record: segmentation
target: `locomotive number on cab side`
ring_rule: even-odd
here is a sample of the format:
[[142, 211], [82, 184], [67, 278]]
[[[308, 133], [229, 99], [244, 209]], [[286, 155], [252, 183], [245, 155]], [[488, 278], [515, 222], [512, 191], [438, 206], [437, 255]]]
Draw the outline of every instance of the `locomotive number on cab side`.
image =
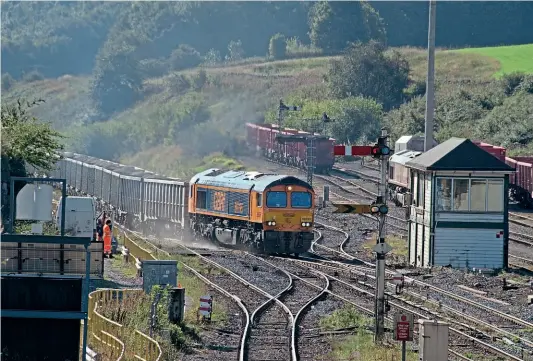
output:
[[244, 213], [244, 204], [240, 202], [236, 201], [234, 204], [234, 209], [235, 213], [240, 214]]
[[221, 212], [225, 211], [225, 193], [223, 192], [218, 191], [214, 193], [214, 200], [213, 209], [216, 211], [221, 211]]

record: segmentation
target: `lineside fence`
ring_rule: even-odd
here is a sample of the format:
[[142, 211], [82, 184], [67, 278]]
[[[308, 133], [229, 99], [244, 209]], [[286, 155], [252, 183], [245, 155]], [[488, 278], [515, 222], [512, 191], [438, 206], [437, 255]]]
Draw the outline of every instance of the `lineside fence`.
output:
[[[159, 361], [162, 355], [162, 351], [158, 342], [152, 338], [138, 330], [126, 330], [125, 326], [104, 316], [99, 312], [99, 308], [105, 304], [114, 303], [117, 310], [122, 302], [129, 298], [137, 297], [143, 293], [143, 289], [99, 289], [89, 294], [89, 337], [90, 343], [93, 347], [98, 345], [100, 350], [104, 350], [102, 361], [106, 360], [113, 361], [126, 361], [130, 360], [141, 361]], [[150, 252], [142, 247], [125, 234], [123, 234], [122, 240], [125, 247], [129, 249], [132, 256], [139, 260], [153, 260], [157, 259], [157, 255]], [[126, 334], [127, 331], [134, 336], [131, 340]]]

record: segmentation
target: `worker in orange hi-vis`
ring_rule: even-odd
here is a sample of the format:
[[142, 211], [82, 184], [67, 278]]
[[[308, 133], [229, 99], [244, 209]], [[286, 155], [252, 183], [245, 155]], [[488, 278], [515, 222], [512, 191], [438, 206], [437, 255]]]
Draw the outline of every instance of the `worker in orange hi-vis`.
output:
[[103, 231], [104, 250], [104, 254], [108, 254], [110, 257], [111, 255], [112, 238], [111, 225], [111, 220], [107, 219], [104, 226]]

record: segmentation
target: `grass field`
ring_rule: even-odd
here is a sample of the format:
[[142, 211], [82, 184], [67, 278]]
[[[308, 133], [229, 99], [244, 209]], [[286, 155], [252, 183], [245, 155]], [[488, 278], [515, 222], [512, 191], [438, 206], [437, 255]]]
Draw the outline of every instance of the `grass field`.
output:
[[500, 66], [499, 70], [493, 75], [498, 76], [510, 73], [516, 72], [533, 73], [533, 44], [525, 44], [523, 45], [492, 47], [478, 48], [471, 48], [456, 50], [452, 51], [455, 53], [462, 54], [473, 54], [485, 56], [497, 60]]

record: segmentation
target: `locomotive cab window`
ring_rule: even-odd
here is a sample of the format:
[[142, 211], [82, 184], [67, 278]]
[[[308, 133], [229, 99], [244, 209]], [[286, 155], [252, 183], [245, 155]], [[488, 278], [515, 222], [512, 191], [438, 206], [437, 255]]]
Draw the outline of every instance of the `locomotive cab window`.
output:
[[292, 192], [291, 195], [291, 207], [294, 208], [311, 208], [312, 202], [311, 193], [307, 192]]
[[267, 207], [272, 208], [286, 208], [287, 206], [287, 194], [284, 192], [268, 192], [267, 195], [267, 201], [266, 203]]
[[259, 194], [259, 192], [256, 196], [256, 206], [258, 207], [262, 207], [262, 194]]
[[200, 189], [197, 190], [196, 199], [196, 208], [201, 209], [206, 209], [207, 204], [206, 199], [207, 201], [207, 194], [206, 190]]

